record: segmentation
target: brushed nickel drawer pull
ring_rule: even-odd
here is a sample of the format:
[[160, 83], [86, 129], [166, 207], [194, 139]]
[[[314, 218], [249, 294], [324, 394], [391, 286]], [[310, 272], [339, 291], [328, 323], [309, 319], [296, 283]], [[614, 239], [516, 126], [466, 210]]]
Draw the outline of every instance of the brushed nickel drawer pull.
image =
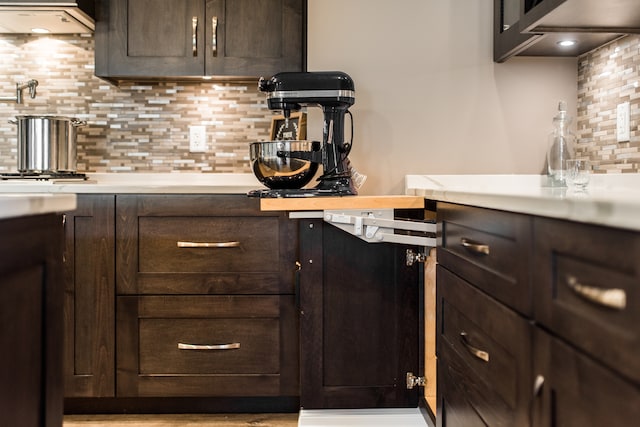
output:
[[542, 391], [544, 385], [545, 379], [542, 375], [538, 374], [535, 379], [533, 387], [533, 396], [535, 397], [539, 396]]
[[192, 52], [194, 57], [198, 56], [197, 47], [197, 36], [198, 18], [194, 16], [193, 18], [192, 16]]
[[212, 54], [214, 57], [217, 56], [217, 33], [218, 19], [215, 15], [212, 18]]
[[624, 310], [626, 307], [626, 292], [622, 289], [615, 288], [605, 289], [581, 284], [576, 277], [569, 275], [566, 278], [566, 284], [579, 296], [587, 300], [602, 306], [619, 310]]
[[479, 349], [473, 346], [468, 342], [467, 333], [463, 331], [460, 334], [460, 339], [463, 344], [472, 355], [486, 362], [489, 362], [489, 353], [485, 351]]
[[490, 255], [490, 249], [489, 245], [484, 244], [465, 238], [461, 238], [460, 243], [463, 247], [473, 252], [481, 254]]
[[200, 345], [194, 344], [178, 343], [178, 349], [183, 350], [223, 350], [240, 349], [240, 343], [219, 344], [213, 345]]
[[229, 248], [240, 247], [240, 241], [218, 242], [198, 242], [178, 241], [176, 245], [180, 248]]

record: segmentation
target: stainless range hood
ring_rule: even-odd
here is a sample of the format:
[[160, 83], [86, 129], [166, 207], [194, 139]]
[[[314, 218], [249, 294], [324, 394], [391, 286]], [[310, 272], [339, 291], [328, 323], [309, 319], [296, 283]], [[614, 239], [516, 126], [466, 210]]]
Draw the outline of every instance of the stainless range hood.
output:
[[59, 34], [92, 33], [95, 29], [95, 0], [57, 1], [43, 0], [0, 1], [0, 33], [42, 33]]

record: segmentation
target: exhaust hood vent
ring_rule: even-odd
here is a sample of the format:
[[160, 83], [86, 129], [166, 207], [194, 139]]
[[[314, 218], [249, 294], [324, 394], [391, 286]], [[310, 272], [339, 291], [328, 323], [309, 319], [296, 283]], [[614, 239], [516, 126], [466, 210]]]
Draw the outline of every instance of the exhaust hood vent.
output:
[[95, 29], [95, 10], [94, 1], [75, 1], [24, 0], [20, 1], [0, 1], [0, 33], [39, 33], [62, 34], [92, 33]]

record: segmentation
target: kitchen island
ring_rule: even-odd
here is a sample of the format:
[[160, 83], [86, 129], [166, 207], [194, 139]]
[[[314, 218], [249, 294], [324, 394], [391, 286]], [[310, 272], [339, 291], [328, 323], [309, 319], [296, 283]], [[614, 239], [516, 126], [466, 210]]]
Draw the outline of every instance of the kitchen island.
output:
[[61, 347], [63, 318], [62, 305], [63, 294], [62, 271], [63, 218], [60, 212], [74, 210], [76, 205], [76, 196], [72, 194], [0, 194], [0, 300], [0, 345], [3, 350], [0, 354], [0, 411], [4, 425], [60, 427], [62, 423], [63, 404], [62, 355]]
[[587, 191], [547, 186], [546, 177], [534, 175], [430, 175], [406, 177], [406, 194], [423, 196], [437, 212], [438, 236], [437, 252], [436, 319], [435, 331], [437, 362], [437, 425], [569, 425], [573, 426], [630, 425], [640, 416], [640, 362], [636, 356], [640, 349], [640, 264], [640, 209], [639, 174], [613, 176], [593, 175]]

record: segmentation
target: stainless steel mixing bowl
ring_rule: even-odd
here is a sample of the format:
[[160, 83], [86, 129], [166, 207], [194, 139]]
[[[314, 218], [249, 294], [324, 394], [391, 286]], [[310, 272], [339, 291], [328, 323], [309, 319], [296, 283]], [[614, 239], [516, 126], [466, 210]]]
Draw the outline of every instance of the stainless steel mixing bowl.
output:
[[289, 157], [286, 153], [299, 152], [309, 153], [320, 150], [319, 142], [307, 141], [278, 141], [255, 142], [250, 144], [250, 158], [252, 169], [256, 177], [266, 186], [271, 189], [299, 189], [309, 183], [318, 170], [318, 164], [307, 160]]

